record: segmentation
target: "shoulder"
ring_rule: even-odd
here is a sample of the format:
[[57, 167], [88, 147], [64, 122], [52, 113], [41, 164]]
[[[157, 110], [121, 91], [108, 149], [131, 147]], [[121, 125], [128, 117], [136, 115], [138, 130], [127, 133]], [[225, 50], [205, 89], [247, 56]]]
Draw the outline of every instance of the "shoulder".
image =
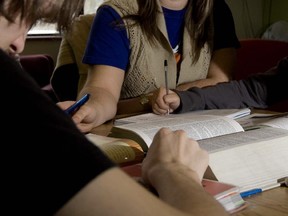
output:
[[286, 75], [287, 77], [288, 75], [288, 56], [285, 57], [279, 61], [279, 62], [277, 66], [277, 70], [280, 72], [278, 73], [282, 73]]
[[216, 10], [220, 10], [224, 11], [228, 9], [229, 11], [230, 9], [228, 5], [225, 1], [226, 0], [215, 0], [214, 3], [214, 7], [213, 5], [215, 11]]
[[[68, 33], [66, 38], [71, 42], [72, 40], [72, 44], [76, 39], [76, 44], [80, 37], [85, 42], [87, 37], [88, 37], [95, 15], [96, 14], [85, 14], [87, 15], [82, 15], [77, 18], [73, 23], [73, 25], [71, 31], [69, 32]], [[82, 32], [81, 33], [81, 34], [78, 33]]]
[[136, 14], [138, 11], [138, 5], [137, 1], [133, 0], [110, 0], [105, 2], [104, 1], [103, 6], [108, 5], [110, 6], [120, 14], [123, 15], [132, 14]]
[[1, 66], [1, 70], [6, 69], [2, 66], [10, 65], [12, 66], [13, 64], [16, 68], [17, 65], [17, 62], [12, 58], [8, 55], [7, 54], [6, 52], [1, 49], [0, 50], [0, 56]]
[[23, 85], [26, 83], [26, 80], [29, 80], [29, 82], [35, 82], [32, 77], [29, 76], [28, 73], [25, 73], [19, 63], [14, 59], [8, 55], [2, 50], [0, 48], [0, 61], [1, 69], [0, 67], [2, 77], [1, 81], [2, 81], [1, 87], [5, 88], [5, 86], [10, 86], [10, 88], [18, 84]]
[[218, 18], [224, 21], [226, 20], [224, 19], [233, 19], [232, 13], [230, 8], [227, 3], [223, 0], [216, 0], [215, 2], [214, 0], [213, 11], [214, 19], [216, 19]]
[[232, 47], [237, 48], [241, 47], [237, 36], [232, 12], [227, 4], [224, 0], [215, 0], [214, 3], [213, 19], [214, 25], [214, 50], [219, 50], [217, 49]]
[[90, 26], [94, 19], [95, 15], [95, 13], [91, 13], [93, 14], [87, 14], [81, 15], [75, 20], [73, 25], [76, 26], [84, 25], [86, 26]]

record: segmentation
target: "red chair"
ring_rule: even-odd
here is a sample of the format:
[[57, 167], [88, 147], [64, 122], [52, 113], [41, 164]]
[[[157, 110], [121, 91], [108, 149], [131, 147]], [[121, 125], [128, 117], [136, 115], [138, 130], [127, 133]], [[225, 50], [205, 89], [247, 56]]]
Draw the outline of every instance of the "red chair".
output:
[[[235, 72], [232, 77], [237, 80], [246, 78], [251, 74], [264, 72], [277, 65], [278, 61], [288, 55], [288, 42], [274, 40], [264, 39], [244, 39], [240, 41], [241, 47], [237, 51], [237, 64]], [[270, 111], [271, 110], [283, 112], [284, 111], [288, 111], [288, 101], [286, 101], [269, 107]]]
[[50, 79], [52, 75], [55, 66], [53, 58], [50, 55], [46, 54], [33, 54], [29, 55], [24, 55], [20, 56], [20, 62], [24, 70], [30, 74], [35, 80], [45, 93], [46, 92], [56, 103], [58, 100], [55, 95], [50, 83]]
[[241, 47], [237, 51], [237, 65], [234, 76], [234, 79], [238, 79], [237, 80], [245, 78], [251, 74], [255, 73], [264, 72], [269, 69], [277, 65], [278, 61], [284, 57], [288, 55], [288, 42], [274, 40], [260, 39], [244, 39], [240, 41]]

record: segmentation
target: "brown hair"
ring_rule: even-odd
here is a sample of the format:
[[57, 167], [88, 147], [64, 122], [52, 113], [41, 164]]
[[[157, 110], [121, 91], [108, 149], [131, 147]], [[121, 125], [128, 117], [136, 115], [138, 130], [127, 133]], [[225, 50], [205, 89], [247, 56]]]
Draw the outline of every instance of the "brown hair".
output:
[[79, 15], [83, 9], [83, 7], [85, 0], [61, 0], [53, 0], [55, 2], [51, 4], [52, 7], [45, 11], [44, 5], [48, 3], [49, 4], [48, 0], [0, 0], [0, 16], [4, 16], [9, 22], [14, 22], [16, 18], [20, 13], [20, 20], [33, 25], [38, 21], [50, 23], [57, 23], [57, 28], [60, 32], [69, 30], [71, 24], [75, 17]]
[[[192, 56], [194, 57], [193, 62], [196, 62], [199, 58], [201, 49], [207, 41], [211, 51], [213, 44], [213, 0], [188, 0], [187, 9], [185, 17], [185, 25], [192, 40]], [[141, 28], [148, 39], [152, 44], [157, 40], [161, 43], [160, 34], [156, 22], [157, 13], [159, 13], [156, 0], [137, 0], [139, 8], [137, 14], [133, 14], [129, 15], [123, 17], [123, 19], [130, 19], [135, 21], [135, 24], [141, 25]]]

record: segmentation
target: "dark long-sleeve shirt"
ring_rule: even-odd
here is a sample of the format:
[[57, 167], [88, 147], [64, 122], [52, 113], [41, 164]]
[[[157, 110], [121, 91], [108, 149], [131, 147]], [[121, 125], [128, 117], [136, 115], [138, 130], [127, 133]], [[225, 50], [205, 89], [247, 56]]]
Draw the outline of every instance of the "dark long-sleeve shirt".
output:
[[181, 113], [196, 110], [210, 109], [241, 108], [247, 107], [260, 108], [266, 108], [269, 106], [281, 101], [288, 100], [288, 56], [279, 61], [277, 66], [265, 72], [251, 75], [249, 78], [242, 80], [236, 80], [202, 88], [193, 87], [186, 91], [177, 91], [177, 93], [181, 99], [181, 103], [175, 113]]
[[1, 95], [1, 122], [2, 126], [1, 133], [1, 153], [2, 164], [1, 169], [3, 189], [1, 193], [5, 199], [2, 210], [8, 212], [9, 215], [53, 215], [78, 192], [91, 181], [115, 165], [92, 143], [77, 129], [71, 118], [67, 115], [44, 93], [33, 79], [26, 72], [21, 69], [20, 65], [1, 50], [0, 49]]

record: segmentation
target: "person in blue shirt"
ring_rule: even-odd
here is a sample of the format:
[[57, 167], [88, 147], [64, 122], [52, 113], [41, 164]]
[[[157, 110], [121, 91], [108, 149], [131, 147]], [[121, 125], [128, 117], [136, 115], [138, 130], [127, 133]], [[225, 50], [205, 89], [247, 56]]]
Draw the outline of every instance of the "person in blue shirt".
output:
[[[168, 83], [170, 88], [175, 88], [179, 90], [186, 90], [193, 86], [202, 87], [228, 81], [236, 59], [236, 48], [240, 47], [236, 34], [232, 14], [224, 0], [213, 1], [209, 0], [181, 0], [177, 1], [161, 0], [143, 0], [137, 1], [113, 0], [103, 3], [97, 11], [91, 30], [83, 60], [89, 67], [87, 79], [78, 96], [80, 97], [88, 92], [91, 96], [90, 100], [72, 117], [81, 131], [86, 132], [108, 120], [113, 118], [117, 111], [117, 104], [119, 100], [138, 98], [140, 103], [144, 103], [142, 95], [147, 96], [147, 103], [152, 92], [164, 85], [164, 60], [168, 61]], [[71, 101], [60, 102], [60, 107], [67, 107]]]
[[278, 65], [265, 72], [250, 75], [247, 79], [239, 80], [233, 80], [229, 82], [221, 83], [213, 86], [209, 86], [202, 88], [193, 87], [185, 91], [169, 90], [169, 94], [166, 95], [166, 88], [161, 88], [155, 93], [153, 103], [152, 101], [153, 112], [157, 114], [166, 114], [168, 110], [174, 113], [182, 113], [195, 110], [214, 109], [228, 109], [250, 107], [263, 109], [281, 102], [288, 101], [288, 87], [287, 83], [288, 77], [288, 56], [279, 61]]
[[156, 135], [142, 166], [143, 182], [157, 191], [159, 198], [126, 174], [103, 153], [97, 146], [90, 142], [77, 128], [69, 115], [59, 108], [15, 59], [23, 51], [28, 30], [38, 21], [56, 23], [60, 31], [67, 31], [78, 12], [82, 10], [83, 0], [1, 0], [0, 5], [0, 42], [1, 104], [1, 139], [1, 163], [2, 201], [1, 210], [7, 215], [23, 215], [36, 216], [55, 215], [59, 216], [124, 215], [171, 215], [175, 216], [190, 215], [228, 215], [218, 201], [204, 190], [201, 181], [208, 164], [208, 153], [199, 147], [197, 142], [188, 138], [186, 133], [182, 131], [173, 131], [163, 128]]

